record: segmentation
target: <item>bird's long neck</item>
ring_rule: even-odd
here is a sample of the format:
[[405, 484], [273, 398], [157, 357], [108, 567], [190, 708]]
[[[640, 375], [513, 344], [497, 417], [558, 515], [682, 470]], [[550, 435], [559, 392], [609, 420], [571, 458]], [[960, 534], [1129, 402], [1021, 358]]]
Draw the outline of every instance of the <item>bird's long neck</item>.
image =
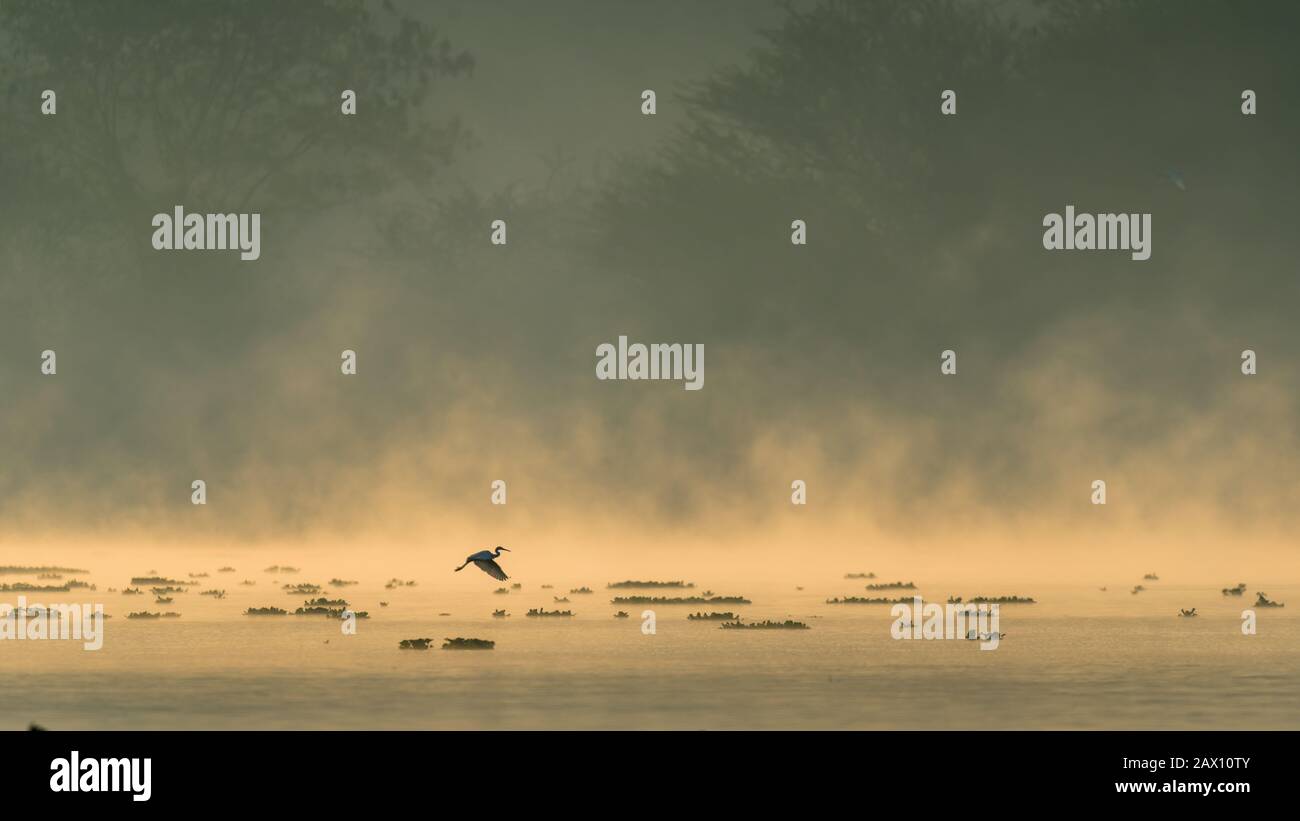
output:
[[500, 546], [496, 547], [494, 553], [494, 557], [499, 557], [499, 556], [502, 551], [502, 549]]

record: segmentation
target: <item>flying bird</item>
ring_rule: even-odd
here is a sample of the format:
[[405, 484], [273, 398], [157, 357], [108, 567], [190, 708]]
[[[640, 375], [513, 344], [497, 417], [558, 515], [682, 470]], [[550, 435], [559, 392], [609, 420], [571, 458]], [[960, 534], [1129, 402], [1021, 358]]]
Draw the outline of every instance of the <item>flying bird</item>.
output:
[[493, 578], [503, 581], [509, 578], [495, 560], [502, 551], [510, 552], [508, 548], [497, 546], [495, 552], [484, 550], [468, 556], [463, 564], [455, 569], [458, 572], [471, 563]]

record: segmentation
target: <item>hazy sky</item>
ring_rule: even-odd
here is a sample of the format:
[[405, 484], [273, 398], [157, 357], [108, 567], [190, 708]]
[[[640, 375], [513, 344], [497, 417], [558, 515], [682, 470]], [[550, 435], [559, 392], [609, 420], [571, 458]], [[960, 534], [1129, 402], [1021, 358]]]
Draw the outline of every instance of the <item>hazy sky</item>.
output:
[[653, 120], [640, 116], [640, 91], [652, 87], [668, 98], [680, 85], [742, 61], [747, 51], [760, 43], [759, 29], [778, 25], [783, 15], [775, 0], [723, 0], [707, 3], [672, 0], [653, 4], [624, 1], [601, 3], [573, 0], [539, 3], [461, 1], [441, 4], [411, 3], [411, 13], [440, 27], [454, 42], [476, 56], [475, 74], [464, 82], [449, 84], [447, 97], [437, 103], [464, 115], [481, 144], [457, 165], [464, 179], [476, 185], [540, 184], [545, 172], [544, 159], [560, 152], [584, 170], [622, 154], [647, 151], [685, 119], [682, 110], [668, 100]]
[[[1300, 96], [1291, 6], [1209, 4], [1193, 20], [1174, 3], [1045, 4], [1035, 17], [971, 3], [812, 3], [568, 2], [398, 4], [448, 43], [442, 52], [365, 3], [300, 26], [298, 6], [181, 4], [166, 15], [15, 1], [0, 12], [0, 37], [27, 47], [5, 49], [0, 167], [10, 191], [0, 209], [0, 531], [10, 545], [33, 536], [197, 540], [520, 541], [628, 551], [756, 541], [853, 552], [868, 543], [1070, 554], [1134, 544], [1166, 556], [1211, 555], [1229, 538], [1253, 555], [1294, 562], [1287, 535], [1297, 508], [1296, 206]], [[195, 212], [260, 211], [263, 258], [150, 249], [150, 216], [181, 204]], [[678, 382], [598, 382], [595, 349], [622, 334], [636, 341], [705, 345], [705, 389], [686, 392]], [[1089, 213], [1151, 213], [1153, 254], [1044, 250], [1042, 219], [1070, 205]], [[338, 113], [339, 88], [358, 90], [356, 118]], [[59, 91], [57, 115], [39, 116], [42, 89]], [[193, 479], [208, 481], [208, 506], [189, 504]], [[792, 480], [808, 482], [808, 507], [790, 505]], [[508, 245], [488, 242], [493, 219], [508, 221]], [[790, 244], [791, 220], [808, 222], [808, 245]], [[488, 501], [494, 479], [509, 484], [505, 509]], [[957, 115], [940, 114], [940, 91], [957, 90]], [[358, 374], [339, 373], [342, 350], [357, 350]], [[1108, 481], [1108, 505], [1090, 504], [1093, 480]], [[957, 351], [958, 374], [940, 374], [940, 352]], [[658, 114], [642, 116], [640, 93], [658, 91]], [[1242, 115], [1240, 93], [1256, 90], [1259, 114]], [[1241, 351], [1257, 351], [1258, 374], [1241, 374]], [[40, 373], [43, 350], [57, 351], [57, 375]]]

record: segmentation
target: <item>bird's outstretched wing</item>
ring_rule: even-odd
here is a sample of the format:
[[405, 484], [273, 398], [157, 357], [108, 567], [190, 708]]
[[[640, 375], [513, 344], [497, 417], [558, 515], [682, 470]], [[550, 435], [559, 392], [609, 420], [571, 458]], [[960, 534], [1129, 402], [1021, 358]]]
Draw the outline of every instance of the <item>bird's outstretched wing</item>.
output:
[[477, 567], [495, 579], [503, 581], [509, 578], [499, 565], [493, 559], [477, 559], [473, 561]]

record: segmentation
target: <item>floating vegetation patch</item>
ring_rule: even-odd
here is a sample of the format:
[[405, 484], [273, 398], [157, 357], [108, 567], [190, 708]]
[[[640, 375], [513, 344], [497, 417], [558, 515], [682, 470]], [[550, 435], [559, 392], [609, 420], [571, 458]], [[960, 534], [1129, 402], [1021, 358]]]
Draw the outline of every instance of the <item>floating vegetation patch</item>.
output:
[[1257, 600], [1254, 607], [1270, 607], [1277, 608], [1284, 607], [1284, 604], [1274, 601], [1268, 599], [1265, 593], [1259, 592], [1257, 595]]
[[591, 594], [594, 592], [589, 588], [584, 586], [579, 588], [574, 588], [569, 591], [570, 594]]
[[1223, 588], [1220, 592], [1226, 596], [1242, 596], [1246, 589], [1246, 583], [1240, 583], [1233, 588]]
[[553, 597], [554, 603], [569, 603], [570, 600], [566, 597]]
[[268, 607], [258, 607], [248, 608], [243, 615], [256, 616], [279, 616], [288, 615], [288, 611], [282, 608], [272, 606]]
[[315, 606], [309, 607], [299, 607], [294, 611], [294, 615], [319, 616], [335, 619], [342, 619], [345, 613], [351, 613], [355, 618], [362, 619], [368, 618], [368, 612], [364, 611], [350, 611], [345, 608], [335, 608]]
[[494, 641], [475, 638], [445, 638], [441, 649], [446, 650], [489, 650], [493, 649], [495, 645]]
[[385, 585], [385, 589], [392, 589], [400, 587], [411, 587], [416, 586], [416, 581], [406, 581], [396, 578], [392, 578]]
[[88, 574], [89, 570], [54, 566], [0, 566], [0, 575], [11, 575], [58, 574], [80, 575]]
[[315, 599], [311, 599], [304, 602], [304, 607], [338, 607], [347, 608], [349, 603], [345, 600], [340, 598], [336, 599], [332, 599], [321, 597]]
[[705, 597], [701, 596], [673, 597], [630, 596], [626, 597], [616, 597], [610, 601], [613, 605], [625, 604], [640, 605], [644, 604], [657, 605], [729, 604], [753, 604], [750, 600], [740, 596], [719, 596]]
[[503, 587], [493, 590], [494, 594], [502, 595], [509, 594], [510, 589]]
[[219, 599], [224, 599], [227, 595], [225, 590], [215, 589], [211, 589], [209, 590], [201, 591], [199, 595], [204, 596], [208, 596]]
[[492, 616], [495, 618], [504, 618], [509, 617], [510, 614], [507, 611], [500, 609], [493, 611]]
[[399, 649], [427, 650], [435, 639], [427, 638], [416, 638], [414, 639], [404, 639], [399, 642]]
[[195, 582], [190, 582], [152, 575], [146, 576], [133, 577], [129, 583], [133, 586], [158, 587], [174, 587], [178, 588], [198, 584]]
[[[9, 620], [25, 618], [34, 620], [39, 619], [48, 619], [56, 621], [65, 617], [72, 619], [76, 617], [75, 612], [65, 608], [77, 607], [77, 605], [56, 605], [48, 608], [38, 605], [26, 608], [3, 605], [4, 609], [0, 609], [0, 620]], [[102, 614], [102, 618], [107, 619], [113, 617], [108, 614]], [[90, 611], [86, 610], [84, 615], [89, 615]]]
[[127, 619], [149, 619], [172, 618], [179, 618], [181, 614], [174, 612], [154, 612], [143, 611], [127, 613]]
[[744, 623], [739, 621], [724, 622], [720, 625], [720, 629], [747, 630], [768, 630], [777, 629], [800, 630], [810, 629], [807, 624], [792, 620], [787, 620], [779, 622], [766, 620], [761, 622]]
[[183, 593], [187, 592], [187, 588], [182, 587], [166, 586], [164, 587], [154, 587], [150, 589], [152, 593], [157, 596], [165, 596], [177, 593]]
[[535, 608], [530, 610], [525, 614], [529, 617], [571, 617], [575, 614], [568, 610], [564, 610], [546, 611], [540, 608]]
[[620, 610], [614, 614], [614, 618], [629, 618], [630, 614], [625, 611]]
[[224, 566], [220, 568], [219, 567], [217, 572], [222, 573], [229, 573], [236, 572], [235, 568], [228, 566]]
[[286, 584], [282, 586], [282, 591], [295, 595], [315, 595], [322, 592], [320, 587], [314, 584], [304, 583], [295, 585]]
[[132, 588], [128, 587], [121, 591], [123, 595], [142, 595], [142, 591], [137, 588]]
[[973, 604], [1033, 604], [1037, 602], [1031, 597], [1023, 597], [1012, 595], [1010, 596], [996, 596], [992, 597], [978, 596], [971, 598], [968, 603]]
[[265, 568], [263, 572], [270, 573], [296, 573], [300, 572], [299, 568], [288, 566], [273, 565], [269, 567]]
[[206, 578], [210, 575], [206, 572], [200, 572], [198, 573], [191, 573], [187, 574], [189, 578], [193, 579], [202, 578]]
[[908, 604], [912, 603], [913, 599], [909, 597], [888, 598], [880, 597], [871, 598], [863, 597], [845, 597], [841, 598], [826, 599], [826, 604], [848, 604], [881, 605]]
[[69, 582], [61, 585], [42, 585], [18, 582], [20, 583], [0, 584], [0, 592], [69, 592], [74, 588]]
[[700, 612], [687, 615], [688, 620], [713, 621], [737, 621], [741, 618], [732, 612]]
[[357, 585], [360, 582], [353, 580], [346, 580], [337, 578], [333, 578], [328, 582], [329, 586], [338, 587]]
[[154, 604], [170, 604], [174, 603], [174, 599], [170, 597], [157, 597]]
[[873, 579], [877, 576], [872, 572], [866, 572], [864, 573], [848, 573], [843, 577], [846, 579]]
[[916, 585], [912, 582], [895, 581], [895, 582], [868, 584], [865, 589], [878, 591], [889, 590], [912, 590], [916, 589]]
[[60, 573], [41, 573], [37, 575], [38, 580], [59, 580], [65, 577]]
[[247, 580], [247, 579], [240, 582], [241, 586], [252, 586], [256, 585], [256, 581], [252, 580]]
[[687, 589], [695, 587], [694, 583], [690, 583], [678, 580], [673, 581], [633, 580], [626, 580], [607, 584], [607, 589], [642, 588], [670, 588]]

